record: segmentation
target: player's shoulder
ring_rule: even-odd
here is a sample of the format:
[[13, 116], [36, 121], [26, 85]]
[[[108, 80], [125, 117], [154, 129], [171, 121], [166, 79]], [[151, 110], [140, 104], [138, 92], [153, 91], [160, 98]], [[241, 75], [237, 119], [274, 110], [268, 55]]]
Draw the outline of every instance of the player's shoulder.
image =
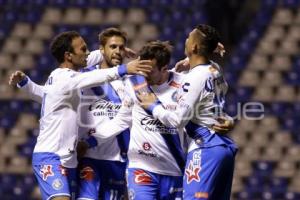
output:
[[92, 71], [98, 69], [98, 65], [94, 65], [92, 66], [86, 67], [80, 70], [80, 72], [87, 72]]

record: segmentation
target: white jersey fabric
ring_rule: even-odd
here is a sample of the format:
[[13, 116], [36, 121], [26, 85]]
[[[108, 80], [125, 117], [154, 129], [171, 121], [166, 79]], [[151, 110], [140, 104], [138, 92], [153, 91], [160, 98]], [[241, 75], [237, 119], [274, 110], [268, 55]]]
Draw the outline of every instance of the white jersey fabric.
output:
[[[218, 124], [217, 118], [224, 115], [231, 119], [230, 117], [220, 112], [222, 112], [225, 101], [225, 96], [228, 86], [219, 67], [216, 63], [199, 65], [193, 68], [186, 74], [178, 95], [178, 107], [176, 111], [170, 112], [161, 105], [156, 106], [153, 110], [153, 116], [164, 124], [171, 127], [183, 127], [190, 121], [199, 126], [200, 127], [207, 127], [213, 135], [215, 133], [211, 128], [213, 124]], [[192, 140], [189, 147], [189, 152], [200, 147]]]
[[[45, 85], [41, 86], [35, 84], [28, 78], [26, 84], [22, 88], [32, 96], [30, 97], [39, 102], [42, 100], [41, 116], [40, 123], [40, 130], [34, 150], [33, 155], [33, 163], [45, 162], [44, 156], [54, 155], [59, 157], [61, 164], [66, 167], [73, 168], [77, 166], [77, 161], [75, 148], [78, 140], [78, 119], [77, 113], [79, 109], [80, 98], [82, 89], [94, 87], [107, 81], [112, 81], [119, 78], [118, 67], [100, 70], [96, 69], [91, 72], [81, 73], [65, 68], [57, 68], [51, 73]], [[88, 61], [88, 63], [99, 62], [102, 57], [99, 51], [93, 61], [94, 62]], [[43, 97], [41, 100], [41, 94]]]
[[[139, 104], [134, 92], [133, 87], [130, 81], [126, 79], [126, 90], [128, 97], [126, 97], [122, 107], [114, 120], [111, 121], [104, 126], [98, 126], [96, 130], [95, 136], [104, 139], [111, 136], [112, 137], [122, 130], [130, 126], [131, 126], [130, 135], [130, 141], [128, 153], [129, 164], [128, 165], [129, 168], [137, 168], [164, 175], [177, 176], [181, 176], [182, 172], [175, 157], [182, 156], [184, 160], [185, 139], [184, 138], [183, 129], [179, 130], [175, 128], [169, 128], [164, 125], [145, 111]], [[158, 86], [150, 86], [153, 91], [168, 111], [173, 112], [177, 109], [177, 91], [180, 86], [182, 76], [176, 73], [170, 72], [170, 77], [168, 81]], [[167, 144], [166, 140], [172, 143], [176, 144], [177, 151], [184, 154], [174, 156]]]
[[[123, 81], [121, 80], [115, 80], [109, 83], [102, 84], [92, 88], [84, 89], [82, 92], [80, 108], [79, 117], [79, 133], [83, 139], [88, 137], [87, 133], [98, 125], [100, 126], [108, 121], [112, 120], [116, 115], [121, 107], [124, 96], [125, 88]], [[121, 155], [120, 148], [117, 137], [113, 137], [103, 141], [99, 140], [97, 146], [92, 148], [88, 149], [84, 157], [92, 158], [94, 159], [103, 160], [120, 161], [125, 162], [125, 159]], [[94, 70], [100, 66], [95, 66], [89, 70]], [[110, 126], [105, 128], [110, 129]]]

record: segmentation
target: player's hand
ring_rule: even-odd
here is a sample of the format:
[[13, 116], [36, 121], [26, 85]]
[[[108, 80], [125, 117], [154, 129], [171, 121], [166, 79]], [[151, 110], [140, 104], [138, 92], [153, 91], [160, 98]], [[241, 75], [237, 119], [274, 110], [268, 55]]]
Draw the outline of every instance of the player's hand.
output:
[[188, 71], [190, 68], [189, 61], [186, 57], [186, 59], [181, 60], [176, 63], [175, 66], [175, 71], [180, 73], [180, 72], [184, 71]]
[[226, 52], [225, 48], [223, 44], [219, 42], [216, 49], [215, 48], [214, 53], [216, 53], [220, 55], [222, 58]]
[[130, 61], [127, 65], [127, 70], [128, 74], [135, 74], [142, 75], [146, 77], [147, 77], [150, 72], [151, 72], [152, 69], [151, 62], [152, 64], [151, 60], [142, 60], [137, 59]]
[[86, 153], [89, 147], [88, 143], [84, 141], [79, 141], [77, 144], [76, 150], [77, 152], [77, 156], [78, 160], [82, 158]]
[[136, 51], [133, 50], [133, 49], [126, 47], [125, 50], [125, 56], [128, 58], [137, 58], [137, 54]]
[[154, 104], [157, 100], [157, 98], [155, 94], [153, 93], [146, 92], [142, 91], [143, 92], [137, 92], [137, 97], [141, 106], [145, 109], [148, 110], [149, 107]]
[[226, 134], [233, 129], [234, 125], [234, 124], [233, 120], [231, 120], [225, 117], [220, 117], [216, 120], [220, 123], [219, 124], [215, 124], [212, 126], [213, 130], [217, 132], [218, 133], [222, 134]]
[[16, 72], [12, 73], [9, 79], [9, 85], [15, 86], [20, 82], [26, 77], [26, 74], [21, 71], [14, 71]]

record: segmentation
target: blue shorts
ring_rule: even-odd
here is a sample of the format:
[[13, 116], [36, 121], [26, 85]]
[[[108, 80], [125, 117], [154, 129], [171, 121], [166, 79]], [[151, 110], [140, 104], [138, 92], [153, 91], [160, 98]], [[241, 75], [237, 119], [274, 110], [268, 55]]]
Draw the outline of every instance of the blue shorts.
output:
[[234, 167], [234, 162], [236, 151], [236, 149], [232, 147], [224, 145], [216, 146], [196, 149], [188, 153], [183, 182], [183, 186], [184, 190], [183, 194], [183, 198], [187, 200], [195, 199], [199, 200], [229, 200], [230, 196], [232, 183]]
[[79, 194], [77, 199], [99, 199], [108, 200], [112, 199], [115, 200], [124, 199], [126, 188], [126, 178], [125, 180], [126, 163], [117, 161], [98, 160], [90, 158], [84, 158], [80, 161], [79, 168]]
[[50, 198], [61, 196], [68, 196], [72, 199], [75, 199], [76, 195], [77, 188], [76, 177], [76, 168], [66, 168], [59, 164], [33, 164], [33, 171], [37, 179], [40, 189], [42, 195], [42, 199], [45, 200], [52, 199]]
[[182, 176], [172, 176], [162, 175], [144, 170], [135, 168], [128, 168], [127, 172], [128, 190], [129, 200], [182, 200]]

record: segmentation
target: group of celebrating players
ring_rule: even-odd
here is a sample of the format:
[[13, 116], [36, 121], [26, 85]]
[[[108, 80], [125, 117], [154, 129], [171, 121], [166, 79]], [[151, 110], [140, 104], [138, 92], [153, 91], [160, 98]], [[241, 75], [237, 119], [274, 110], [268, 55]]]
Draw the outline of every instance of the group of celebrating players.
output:
[[38, 182], [43, 199], [66, 200], [70, 199], [87, 200], [94, 199], [117, 200], [121, 199], [152, 200], [156, 199], [169, 200], [190, 199], [229, 200], [234, 168], [234, 160], [237, 148], [233, 141], [226, 135], [233, 127], [233, 121], [223, 110], [227, 85], [220, 67], [210, 59], [215, 50], [220, 48], [220, 36], [213, 27], [206, 25], [199, 25], [190, 32], [186, 40], [185, 51], [187, 58], [177, 63], [177, 67], [181, 72], [177, 72], [169, 66], [172, 50], [171, 45], [166, 41], [152, 41], [145, 44], [137, 54], [138, 58], [124, 64], [124, 58], [136, 56], [134, 51], [126, 47], [127, 41], [126, 33], [116, 28], [108, 28], [99, 33], [99, 49], [90, 53], [84, 40], [76, 31], [62, 32], [54, 38], [50, 47], [52, 54], [59, 66], [51, 72], [45, 85], [38, 85], [21, 71], [14, 72], [10, 78], [10, 83], [27, 92], [34, 101], [41, 103], [40, 131], [33, 153], [32, 160], [33, 170]]

